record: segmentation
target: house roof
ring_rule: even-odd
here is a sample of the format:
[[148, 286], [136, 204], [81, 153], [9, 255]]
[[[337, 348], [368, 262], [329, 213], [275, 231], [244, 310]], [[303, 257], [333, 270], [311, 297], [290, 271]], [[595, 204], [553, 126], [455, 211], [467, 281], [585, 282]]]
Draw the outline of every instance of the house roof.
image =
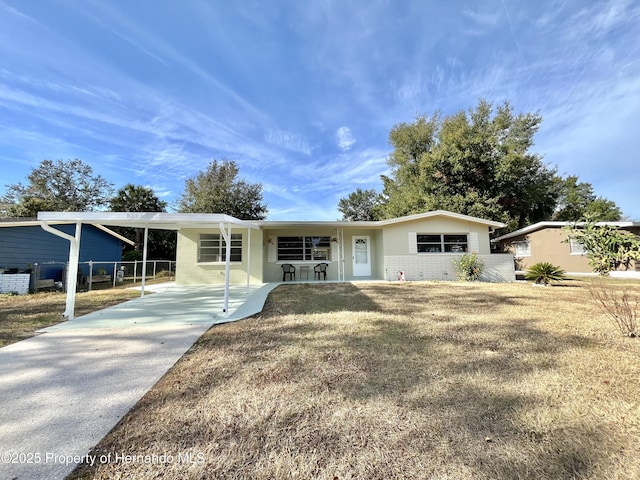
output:
[[222, 214], [165, 213], [103, 212], [39, 212], [38, 221], [64, 223], [74, 223], [79, 222], [100, 225], [136, 227], [146, 227], [158, 229], [177, 230], [184, 228], [211, 228], [212, 224], [224, 223], [247, 228], [257, 229], [267, 227], [321, 226], [330, 227], [363, 227], [378, 228], [389, 225], [441, 216], [459, 220], [482, 224], [497, 228], [501, 228], [507, 225], [502, 223], [447, 211], [443, 210], [429, 212], [380, 221], [298, 221], [240, 220], [231, 216]]
[[[41, 223], [40, 221], [33, 219], [0, 219], [0, 227], [18, 227], [33, 226], [40, 227]], [[124, 243], [131, 245], [135, 245], [135, 242], [127, 238], [100, 224], [94, 224], [94, 226]], [[52, 225], [56, 225], [74, 223], [76, 222], [48, 222]]]
[[61, 223], [74, 223], [78, 222], [99, 225], [118, 226], [140, 228], [148, 228], [168, 230], [178, 230], [185, 227], [194, 228], [210, 228], [212, 224], [226, 223], [255, 229], [260, 228], [252, 222], [237, 219], [228, 215], [218, 214], [178, 213], [150, 212], [38, 212], [38, 220], [48, 223], [56, 222]]
[[[554, 221], [543, 221], [528, 226], [493, 239], [492, 242], [497, 242], [511, 238], [527, 234], [545, 228], [560, 228], [573, 225], [584, 225], [584, 222]], [[620, 222], [599, 222], [595, 224], [601, 226], [608, 225], [620, 228], [636, 227], [640, 226], [640, 222], [626, 221], [622, 221]]]
[[258, 225], [268, 227], [303, 226], [317, 226], [334, 227], [338, 228], [347, 226], [352, 227], [360, 227], [379, 228], [384, 226], [419, 220], [441, 216], [469, 222], [484, 224], [496, 228], [502, 228], [507, 226], [503, 223], [479, 218], [447, 211], [443, 210], [437, 210], [429, 212], [400, 217], [386, 220], [376, 221], [268, 221], [270, 220], [254, 221]]

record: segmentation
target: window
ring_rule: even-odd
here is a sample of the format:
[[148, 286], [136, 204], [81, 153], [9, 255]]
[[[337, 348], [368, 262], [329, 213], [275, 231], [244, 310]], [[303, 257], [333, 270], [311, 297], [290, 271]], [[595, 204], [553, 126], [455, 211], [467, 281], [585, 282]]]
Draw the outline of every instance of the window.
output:
[[278, 237], [277, 248], [277, 261], [302, 261], [325, 260], [330, 260], [330, 236], [288, 236], [286, 237]]
[[569, 240], [570, 246], [570, 250], [572, 255], [584, 255], [586, 252], [583, 244], [576, 238], [570, 238]]
[[[199, 238], [198, 253], [198, 262], [202, 263], [209, 262], [226, 262], [226, 247], [224, 239], [218, 232], [217, 234], [200, 234]], [[235, 234], [231, 233], [231, 247], [230, 258], [231, 262], [242, 262], [242, 233]]]
[[527, 257], [531, 255], [530, 245], [530, 241], [517, 241], [513, 242], [514, 252], [514, 257]]
[[423, 234], [417, 233], [417, 249], [418, 253], [463, 253], [468, 251], [468, 239], [466, 234]]

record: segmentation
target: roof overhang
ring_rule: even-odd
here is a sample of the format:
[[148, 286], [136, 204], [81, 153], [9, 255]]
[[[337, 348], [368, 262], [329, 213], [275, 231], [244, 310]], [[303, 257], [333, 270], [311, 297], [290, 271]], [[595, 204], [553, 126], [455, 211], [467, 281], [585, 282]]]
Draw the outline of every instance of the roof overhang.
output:
[[496, 228], [503, 228], [507, 224], [442, 210], [438, 210], [429, 212], [400, 217], [386, 220], [376, 221], [273, 221], [263, 220], [255, 223], [263, 227], [308, 227], [355, 228], [381, 228], [385, 226], [426, 219], [440, 216], [462, 221], [482, 224]]
[[[561, 228], [571, 226], [582, 226], [586, 224], [585, 222], [553, 221], [542, 221], [503, 235], [492, 240], [492, 242], [497, 242], [519, 236], [525, 235], [544, 228]], [[628, 221], [620, 221], [618, 222], [598, 222], [594, 225], [601, 226], [613, 226], [619, 228], [623, 228], [636, 227], [640, 226], [640, 222]]]
[[79, 223], [97, 225], [170, 230], [179, 230], [183, 228], [208, 228], [217, 227], [221, 223], [244, 228], [259, 229], [259, 226], [252, 222], [241, 220], [231, 216], [222, 214], [165, 213], [153, 212], [38, 212], [38, 221], [49, 223]]

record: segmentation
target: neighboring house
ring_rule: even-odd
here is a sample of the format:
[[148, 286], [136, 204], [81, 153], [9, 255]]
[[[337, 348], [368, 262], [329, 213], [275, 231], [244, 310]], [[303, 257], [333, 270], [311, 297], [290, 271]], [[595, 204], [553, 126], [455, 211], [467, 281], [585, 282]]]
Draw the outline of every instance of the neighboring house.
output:
[[[38, 263], [39, 275], [40, 279], [51, 279], [57, 281], [63, 281], [65, 264], [69, 261], [69, 242], [42, 229], [39, 221], [22, 219], [12, 220], [2, 219], [0, 223], [0, 268], [6, 273], [31, 271]], [[96, 225], [83, 225], [81, 233], [81, 247], [79, 253], [79, 261], [113, 262], [121, 261], [123, 243], [133, 244], [133, 242], [102, 226]], [[75, 224], [59, 224], [51, 226], [70, 235], [75, 235]], [[88, 266], [85, 264], [80, 266], [83, 275], [88, 275]], [[109, 274], [113, 273], [111, 268]]]
[[[583, 247], [580, 243], [573, 239], [569, 238], [569, 234], [565, 228], [573, 224], [573, 222], [546, 221], [537, 223], [496, 238], [492, 242], [499, 246], [500, 251], [512, 253], [515, 260], [517, 273], [522, 273], [529, 267], [539, 262], [549, 262], [561, 268], [570, 274], [590, 274], [594, 272], [590, 266]], [[640, 222], [602, 222], [598, 225], [611, 225], [638, 235], [640, 231]], [[636, 262], [634, 266], [635, 270], [640, 272], [640, 262]]]
[[[259, 230], [249, 233], [249, 228], [233, 228], [231, 242], [230, 284], [246, 282], [247, 265], [250, 265], [250, 283], [276, 282], [283, 280], [282, 264], [293, 264], [296, 268], [296, 280], [314, 280], [314, 266], [327, 262], [327, 279], [340, 281], [363, 280], [398, 280], [400, 270], [406, 280], [457, 280], [452, 260], [467, 252], [476, 252], [484, 258], [486, 265], [484, 280], [495, 281], [513, 281], [515, 277], [511, 255], [491, 255], [489, 234], [493, 229], [503, 227], [501, 223], [443, 211], [435, 211], [383, 221], [328, 222], [324, 221], [251, 221]], [[211, 229], [197, 228], [178, 229], [176, 282], [182, 284], [198, 284], [225, 283], [225, 250], [218, 227], [213, 224]]]

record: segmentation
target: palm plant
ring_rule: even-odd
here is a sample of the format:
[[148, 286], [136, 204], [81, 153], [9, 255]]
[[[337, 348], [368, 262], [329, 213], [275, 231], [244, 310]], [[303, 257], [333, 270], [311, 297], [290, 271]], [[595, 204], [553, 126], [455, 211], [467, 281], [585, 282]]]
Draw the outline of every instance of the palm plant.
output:
[[565, 279], [565, 271], [549, 262], [540, 262], [533, 265], [527, 269], [525, 276], [526, 280], [532, 280], [537, 284], [541, 284], [547, 286], [554, 282], [558, 282]]

